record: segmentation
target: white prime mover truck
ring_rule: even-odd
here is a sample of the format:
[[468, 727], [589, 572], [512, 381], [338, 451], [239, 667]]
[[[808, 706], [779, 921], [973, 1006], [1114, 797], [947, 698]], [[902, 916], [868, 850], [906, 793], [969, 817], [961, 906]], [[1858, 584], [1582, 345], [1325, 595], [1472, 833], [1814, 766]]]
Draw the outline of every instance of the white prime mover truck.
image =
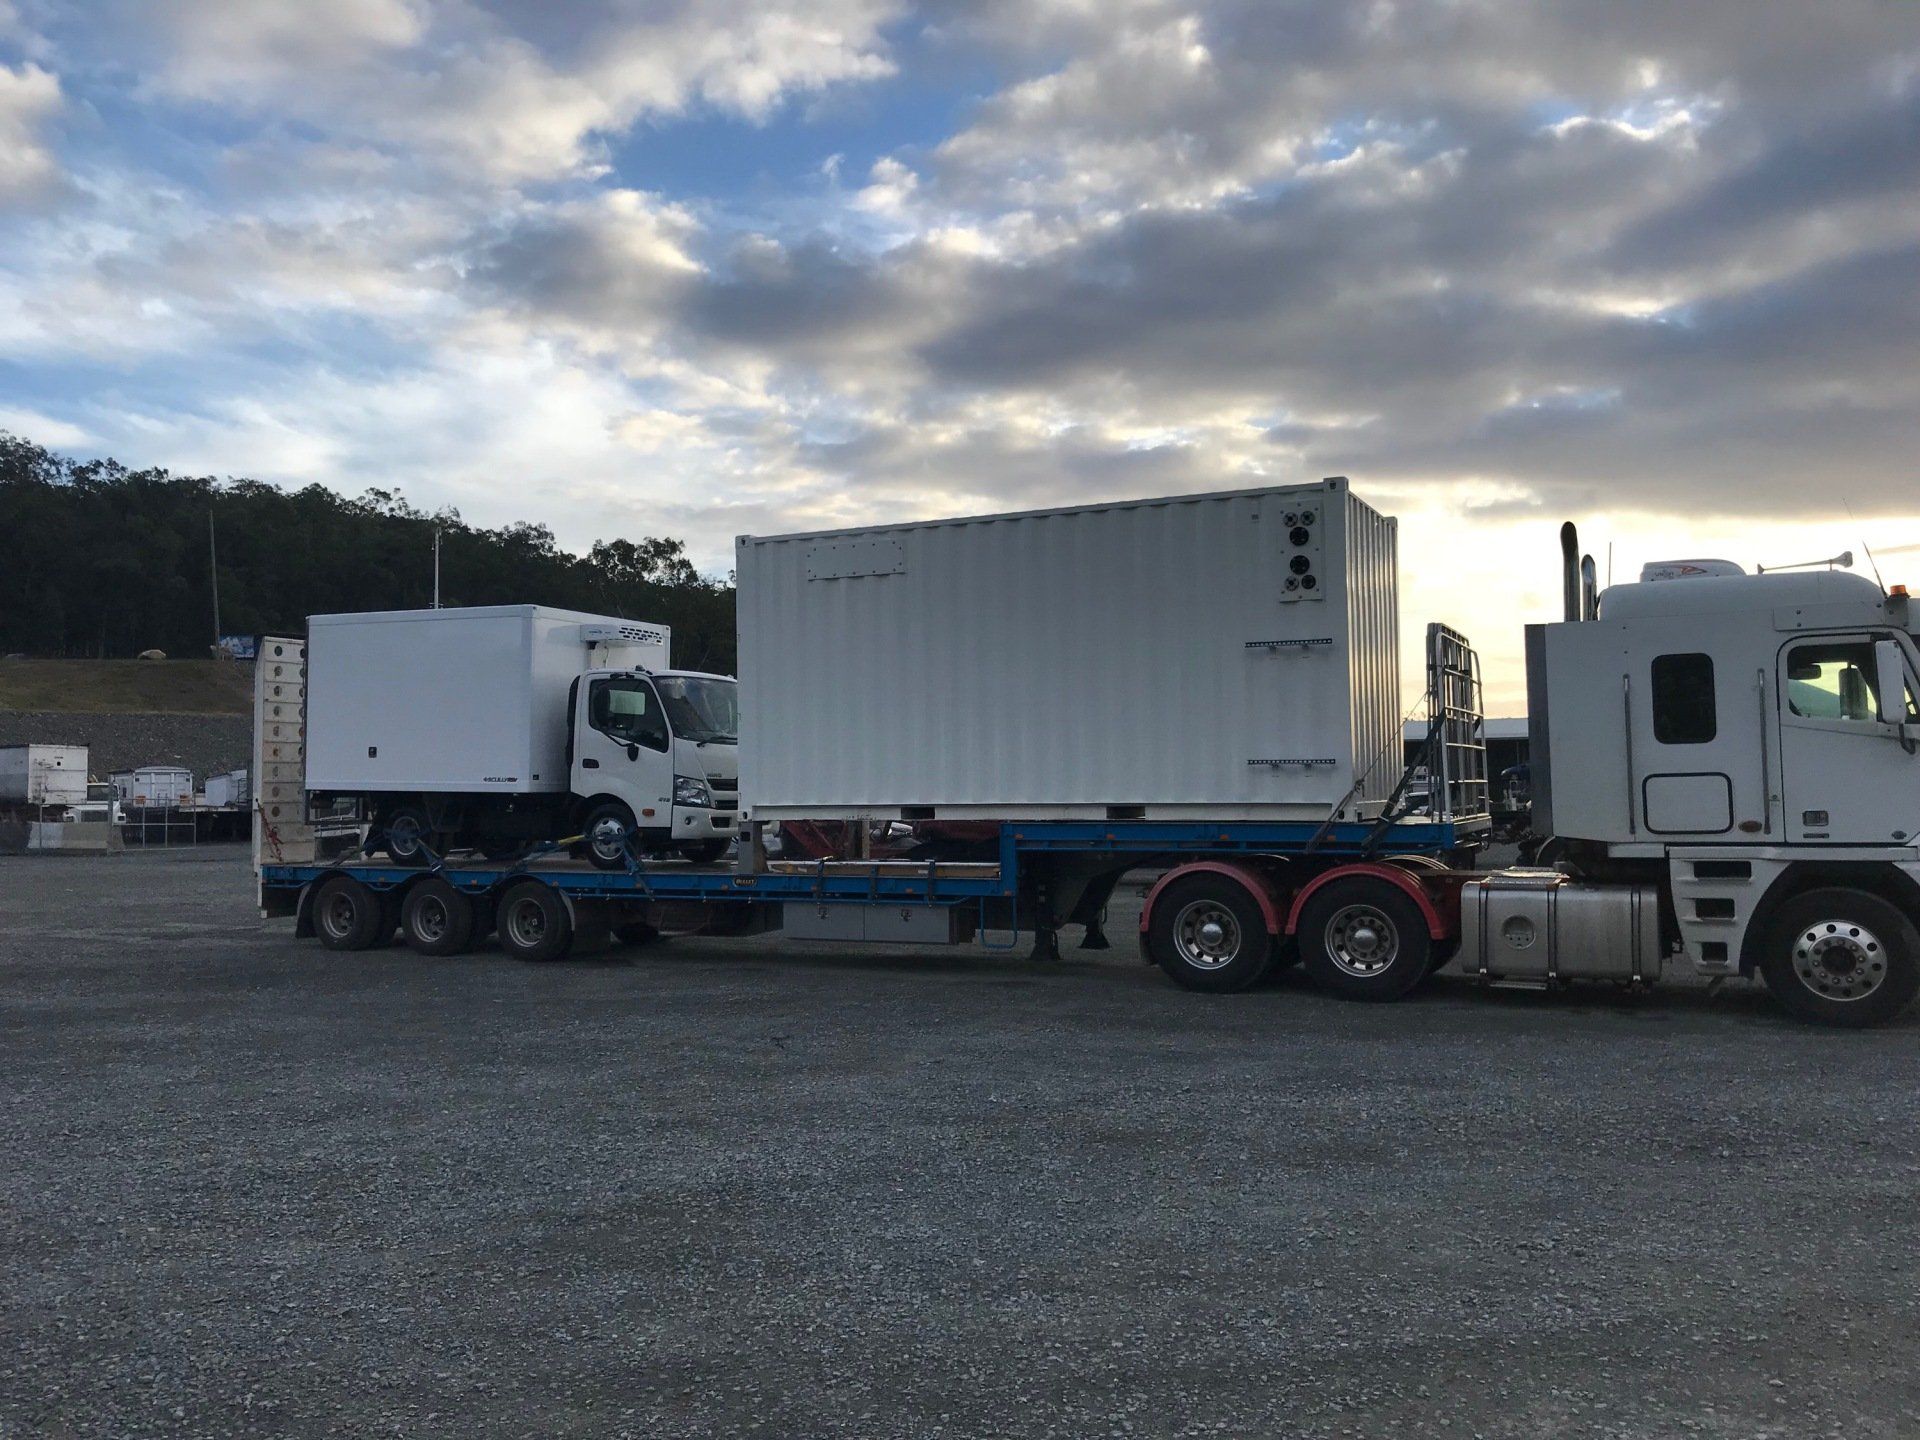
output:
[[457, 849], [502, 859], [534, 844], [576, 834], [596, 865], [619, 867], [632, 847], [716, 861], [733, 841], [737, 823], [737, 708], [732, 677], [671, 669], [668, 626], [526, 605], [316, 615], [308, 618], [305, 785], [319, 809], [347, 800], [364, 809], [376, 843], [396, 862], [418, 865]]
[[[1103, 900], [1125, 872], [1153, 875], [1140, 921], [1141, 952], [1184, 988], [1234, 992], [1296, 961], [1323, 988], [1351, 999], [1396, 1000], [1447, 963], [1491, 985], [1541, 988], [1584, 979], [1637, 987], [1673, 976], [1758, 978], [1800, 1019], [1843, 1026], [1888, 1020], [1920, 992], [1920, 659], [1907, 594], [1846, 574], [1745, 574], [1726, 562], [1673, 563], [1600, 594], [1568, 531], [1563, 620], [1526, 627], [1534, 808], [1533, 864], [1492, 873], [1468, 867], [1489, 823], [1477, 661], [1462, 636], [1428, 626], [1424, 787], [1400, 769], [1394, 530], [1335, 482], [740, 542], [745, 837], [733, 868], [625, 858], [615, 872], [541, 860], [437, 866], [426, 875], [324, 850], [298, 776], [306, 672], [298, 641], [266, 641], [261, 656], [261, 906], [339, 950], [405, 939], [428, 954], [466, 949], [491, 926], [508, 954], [550, 960], [585, 933], [651, 940], [666, 931], [782, 929], [795, 938], [1006, 945], [1026, 931], [1042, 956], [1075, 924], [1098, 947]], [[811, 817], [987, 827], [963, 858], [768, 860], [757, 840], [762, 823]]]

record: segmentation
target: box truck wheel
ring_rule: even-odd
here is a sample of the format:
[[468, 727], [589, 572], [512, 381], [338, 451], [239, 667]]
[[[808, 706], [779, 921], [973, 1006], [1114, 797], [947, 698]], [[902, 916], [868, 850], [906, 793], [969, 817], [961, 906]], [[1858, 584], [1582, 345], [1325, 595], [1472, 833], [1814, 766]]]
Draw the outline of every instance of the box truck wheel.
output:
[[588, 812], [582, 827], [587, 857], [596, 868], [608, 871], [624, 871], [628, 866], [630, 845], [635, 839], [635, 820], [628, 806], [618, 801], [605, 801], [593, 806]]
[[1238, 991], [1253, 985], [1267, 972], [1276, 949], [1260, 907], [1242, 884], [1222, 874], [1202, 873], [1174, 882], [1156, 898], [1148, 935], [1149, 954], [1171, 978], [1187, 989], [1212, 992]]
[[314, 931], [325, 948], [337, 951], [357, 951], [369, 949], [380, 940], [385, 907], [381, 897], [353, 878], [346, 876], [333, 876], [322, 882], [313, 898], [311, 915]]
[[1307, 971], [1320, 986], [1339, 996], [1363, 1000], [1398, 1000], [1427, 975], [1433, 948], [1425, 915], [1405, 893], [1389, 882], [1361, 875], [1334, 881], [1311, 895], [1301, 909], [1296, 935]]
[[420, 954], [447, 956], [467, 952], [473, 945], [476, 916], [473, 900], [439, 876], [430, 876], [413, 884], [406, 894], [401, 911], [401, 928], [408, 946]]
[[502, 949], [515, 958], [532, 961], [554, 960], [565, 956], [573, 941], [573, 926], [566, 904], [559, 894], [544, 882], [523, 879], [509, 886], [500, 898], [496, 911], [496, 930]]
[[424, 807], [414, 804], [402, 804], [385, 812], [377, 823], [380, 846], [396, 864], [412, 866], [426, 863], [432, 827]]
[[1860, 1027], [1886, 1022], [1904, 1011], [1920, 988], [1920, 932], [1896, 907], [1872, 893], [1842, 888], [1814, 890], [1787, 900], [1772, 918], [1763, 937], [1760, 968], [1765, 984], [1783, 1006], [1801, 1019], [1835, 1026]]

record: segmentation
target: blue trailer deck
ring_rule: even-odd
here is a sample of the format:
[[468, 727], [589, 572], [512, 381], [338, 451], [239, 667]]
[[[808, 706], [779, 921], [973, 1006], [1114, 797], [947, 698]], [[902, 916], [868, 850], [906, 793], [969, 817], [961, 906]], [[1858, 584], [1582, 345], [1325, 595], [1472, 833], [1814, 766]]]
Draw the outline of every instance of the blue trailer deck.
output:
[[1042, 855], [1128, 856], [1275, 855], [1335, 861], [1377, 854], [1445, 855], [1476, 840], [1480, 826], [1414, 819], [1382, 827], [1367, 823], [1009, 822], [1001, 827], [998, 862], [883, 860], [772, 861], [759, 873], [679, 861], [633, 861], [625, 871], [603, 871], [552, 852], [511, 863], [451, 859], [427, 868], [398, 866], [358, 854], [328, 863], [262, 864], [262, 889], [297, 890], [328, 876], [345, 873], [380, 892], [433, 873], [465, 892], [479, 895], [520, 877], [532, 877], [580, 898], [694, 902], [951, 903], [1017, 894], [1023, 864]]

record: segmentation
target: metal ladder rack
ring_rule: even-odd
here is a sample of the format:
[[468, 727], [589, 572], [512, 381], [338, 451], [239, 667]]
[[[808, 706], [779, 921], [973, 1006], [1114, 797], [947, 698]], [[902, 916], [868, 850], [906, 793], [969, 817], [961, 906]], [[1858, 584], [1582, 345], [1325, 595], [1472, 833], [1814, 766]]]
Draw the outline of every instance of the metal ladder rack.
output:
[[1481, 680], [1478, 657], [1465, 636], [1438, 622], [1429, 624], [1427, 633], [1430, 793], [1434, 816], [1451, 820], [1489, 816], [1490, 794]]

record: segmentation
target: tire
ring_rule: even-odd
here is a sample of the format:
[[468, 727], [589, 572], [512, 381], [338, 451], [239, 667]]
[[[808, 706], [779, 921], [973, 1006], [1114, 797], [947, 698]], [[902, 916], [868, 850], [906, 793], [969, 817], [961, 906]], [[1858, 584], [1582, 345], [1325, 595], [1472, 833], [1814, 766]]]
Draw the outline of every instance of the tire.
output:
[[645, 922], [633, 921], [612, 926], [611, 932], [614, 939], [623, 945], [632, 946], [640, 946], [656, 944], [662, 940], [662, 933], [654, 926]]
[[596, 869], [615, 872], [627, 870], [636, 836], [635, 820], [629, 807], [619, 801], [607, 801], [594, 806], [588, 812], [582, 824], [583, 850]]
[[423, 866], [427, 864], [432, 831], [431, 823], [423, 806], [403, 803], [380, 816], [379, 826], [382, 832], [380, 847], [397, 866]]
[[1789, 898], [1775, 913], [1764, 932], [1759, 969], [1768, 988], [1783, 1007], [1800, 1019], [1829, 1026], [1859, 1028], [1890, 1021], [1906, 1009], [1920, 990], [1920, 930], [1892, 904], [1869, 892], [1829, 887]]
[[509, 886], [499, 899], [496, 911], [496, 928], [500, 946], [509, 956], [526, 961], [543, 962], [562, 958], [571, 947], [573, 936], [572, 920], [564, 900], [553, 888], [538, 880], [520, 880]]
[[458, 955], [471, 949], [474, 941], [476, 915], [473, 900], [439, 876], [430, 876], [413, 884], [406, 894], [401, 913], [401, 929], [407, 945], [417, 953], [435, 956]]
[[1175, 983], [1197, 992], [1224, 993], [1243, 990], [1257, 983], [1269, 971], [1277, 948], [1259, 904], [1242, 884], [1224, 875], [1204, 873], [1173, 882], [1155, 900], [1147, 941], [1149, 955]]
[[1296, 934], [1308, 974], [1323, 988], [1343, 998], [1373, 1001], [1399, 1000], [1428, 974], [1433, 947], [1425, 917], [1419, 906], [1393, 883], [1363, 875], [1332, 882], [1311, 896], [1301, 910]]
[[384, 906], [381, 897], [356, 880], [346, 876], [333, 876], [322, 882], [314, 895], [310, 913], [314, 932], [326, 949], [337, 951], [362, 951], [370, 948], [379, 940]]
[[713, 839], [682, 847], [681, 852], [687, 859], [697, 864], [713, 864], [724, 856], [732, 841], [724, 839]]

